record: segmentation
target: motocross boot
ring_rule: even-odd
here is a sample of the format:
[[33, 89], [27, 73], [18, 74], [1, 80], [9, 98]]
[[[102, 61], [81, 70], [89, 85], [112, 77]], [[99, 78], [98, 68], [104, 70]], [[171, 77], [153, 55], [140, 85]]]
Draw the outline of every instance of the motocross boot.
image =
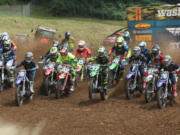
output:
[[30, 81], [29, 84], [30, 82], [30, 91], [32, 95], [34, 93], [33, 84], [34, 86], [34, 81]]
[[72, 92], [74, 91], [75, 80], [75, 76], [74, 79], [73, 77], [71, 81], [70, 92]]

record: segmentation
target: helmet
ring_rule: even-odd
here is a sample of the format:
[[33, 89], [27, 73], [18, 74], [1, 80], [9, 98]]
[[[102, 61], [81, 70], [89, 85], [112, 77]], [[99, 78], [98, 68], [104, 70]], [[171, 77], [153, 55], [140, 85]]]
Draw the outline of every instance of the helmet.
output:
[[4, 49], [6, 50], [10, 50], [11, 48], [11, 40], [5, 40], [4, 43]]
[[70, 36], [70, 32], [66, 32], [65, 34], [65, 38], [69, 38]]
[[106, 54], [106, 50], [104, 46], [100, 46], [98, 49], [98, 56], [100, 57], [104, 57]]
[[56, 55], [58, 51], [57, 47], [52, 47], [50, 50], [50, 52], [51, 56], [55, 56]]
[[141, 54], [141, 50], [140, 47], [136, 46], [135, 48], [134, 46], [133, 53], [135, 56], [139, 56]]
[[116, 42], [117, 42], [118, 47], [122, 47], [124, 43], [124, 39], [121, 35], [120, 37], [118, 37]]
[[160, 49], [159, 45], [155, 45], [152, 47], [152, 51], [151, 52], [154, 57], [158, 56], [160, 53]]
[[172, 59], [170, 55], [165, 55], [163, 59], [163, 63], [165, 66], [169, 66], [172, 61]]
[[57, 47], [61, 44], [60, 43], [59, 41], [53, 41], [53, 47]]
[[129, 36], [130, 38], [130, 35], [128, 31], [125, 31], [124, 33], [124, 37], [128, 38]]
[[141, 47], [145, 48], [146, 46], [146, 42], [145, 41], [141, 41], [139, 45], [139, 47]]
[[33, 53], [31, 52], [26, 52], [25, 56], [25, 60], [28, 64], [29, 63], [33, 60]]
[[78, 49], [82, 51], [84, 50], [86, 42], [84, 40], [80, 40], [78, 44]]
[[2, 34], [2, 39], [3, 41], [8, 40], [10, 40], [8, 36], [7, 35], [3, 36]]
[[63, 47], [65, 48], [63, 48], [59, 51], [62, 57], [65, 58], [66, 57], [68, 53], [67, 48]]

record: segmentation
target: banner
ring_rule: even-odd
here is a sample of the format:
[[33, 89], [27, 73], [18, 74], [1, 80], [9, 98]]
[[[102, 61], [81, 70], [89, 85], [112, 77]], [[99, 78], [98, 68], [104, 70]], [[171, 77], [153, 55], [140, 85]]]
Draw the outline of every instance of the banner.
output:
[[180, 7], [176, 6], [171, 6], [165, 7], [161, 6], [163, 7], [133, 7], [127, 8], [128, 30], [129, 29], [132, 39], [137, 46], [141, 41], [146, 41], [148, 45], [148, 47], [150, 47], [154, 44], [167, 45], [172, 45], [176, 47], [179, 46], [180, 40]]

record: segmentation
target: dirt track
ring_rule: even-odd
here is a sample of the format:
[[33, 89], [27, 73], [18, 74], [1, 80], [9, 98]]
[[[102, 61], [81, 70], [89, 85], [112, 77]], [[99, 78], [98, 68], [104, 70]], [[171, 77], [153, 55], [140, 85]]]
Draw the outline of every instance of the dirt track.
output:
[[[55, 99], [53, 94], [49, 97], [44, 96], [39, 94], [41, 83], [42, 81], [41, 72], [39, 69], [36, 80], [35, 89], [36, 93], [33, 102], [23, 104], [23, 106], [19, 108], [15, 106], [15, 89], [8, 89], [0, 93], [0, 117], [4, 120], [10, 122], [19, 124], [24, 127], [35, 127], [38, 123], [43, 121], [45, 125], [42, 130], [42, 135], [71, 135], [69, 134], [78, 135], [146, 135], [175, 135], [180, 134], [180, 103], [173, 106], [168, 105], [166, 109], [161, 110], [157, 108], [156, 101], [149, 104], [145, 104], [144, 97], [137, 92], [136, 97], [131, 100], [126, 100], [124, 92], [124, 82], [120, 82], [120, 84], [111, 90], [111, 95], [108, 101], [101, 101], [98, 94], [94, 101], [89, 101], [88, 98], [87, 82], [82, 83], [77, 87], [75, 92], [69, 97], [58, 100]], [[34, 51], [36, 59], [47, 51], [48, 48], [42, 47], [37, 50], [35, 46], [29, 47], [31, 46], [19, 46], [18, 52], [17, 50], [18, 59], [22, 59], [22, 56], [28, 49]]]

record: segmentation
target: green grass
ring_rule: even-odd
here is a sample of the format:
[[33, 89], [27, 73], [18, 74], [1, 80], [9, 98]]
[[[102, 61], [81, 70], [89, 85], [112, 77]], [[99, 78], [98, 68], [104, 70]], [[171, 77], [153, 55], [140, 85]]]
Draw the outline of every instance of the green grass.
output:
[[40, 17], [2, 17], [0, 23], [1, 26], [4, 26], [0, 28], [0, 32], [4, 32], [5, 31], [9, 33], [11, 34], [9, 35], [14, 35], [17, 33], [27, 33], [31, 35], [29, 36], [33, 36], [34, 33], [30, 33], [31, 29], [36, 29], [37, 25], [39, 24], [40, 26], [47, 27], [54, 29], [58, 29], [57, 34], [61, 34], [64, 38], [64, 34], [66, 31], [70, 31], [72, 36], [76, 39], [76, 41], [80, 40], [81, 39], [85, 40], [90, 43], [100, 45], [105, 37], [110, 34], [119, 29], [122, 27], [126, 26], [126, 22], [124, 21], [119, 21], [101, 20], [97, 19], [71, 18], [60, 18], [50, 17], [46, 18]]

